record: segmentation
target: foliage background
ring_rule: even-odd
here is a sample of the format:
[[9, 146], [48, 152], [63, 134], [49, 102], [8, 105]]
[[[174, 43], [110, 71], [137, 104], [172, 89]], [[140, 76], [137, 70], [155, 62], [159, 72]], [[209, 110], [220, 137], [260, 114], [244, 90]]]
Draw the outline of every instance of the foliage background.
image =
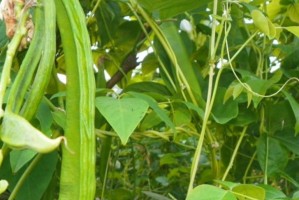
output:
[[[207, 199], [211, 193], [218, 190], [233, 199], [243, 194], [253, 199], [299, 199], [298, 189], [299, 185], [298, 163], [299, 145], [299, 101], [298, 77], [299, 73], [299, 2], [295, 0], [250, 1], [166, 0], [131, 0], [98, 1], [84, 0], [81, 4], [86, 14], [87, 25], [91, 40], [97, 88], [96, 95], [97, 177], [97, 197], [105, 199], [183, 199], [197, 199], [199, 194]], [[26, 180], [16, 199], [54, 199], [58, 191], [58, 184], [60, 165], [60, 153], [58, 151], [44, 156]], [[46, 94], [32, 123], [45, 132], [52, 130], [62, 131], [65, 119], [64, 113], [51, 109], [48, 100], [53, 105], [59, 107], [59, 101], [65, 97], [65, 86], [56, 78], [52, 78]], [[36, 153], [26, 150], [21, 154], [12, 151], [0, 171], [0, 177], [10, 181], [9, 191], [13, 188]], [[61, 42], [58, 36], [57, 41], [57, 54], [54, 74], [65, 74], [64, 57], [60, 54]], [[3, 23], [1, 25], [0, 44], [2, 48], [0, 62], [2, 67], [5, 57], [5, 47], [7, 40]], [[14, 63], [14, 73], [16, 73], [25, 54], [25, 50], [18, 53]], [[190, 176], [194, 171], [196, 174], [193, 186], [198, 186], [199, 193], [190, 191]], [[192, 165], [200, 155], [197, 168]], [[222, 186], [222, 188], [203, 188], [207, 186]], [[222, 199], [219, 195], [210, 198]], [[202, 151], [195, 152], [200, 146]], [[279, 69], [273, 70], [279, 64]]]

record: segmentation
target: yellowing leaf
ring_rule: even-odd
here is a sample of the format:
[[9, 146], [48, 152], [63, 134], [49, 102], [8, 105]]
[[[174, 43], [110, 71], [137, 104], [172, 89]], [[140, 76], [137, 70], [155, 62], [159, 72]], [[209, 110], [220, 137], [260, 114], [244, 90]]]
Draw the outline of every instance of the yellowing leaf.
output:
[[276, 30], [274, 25], [260, 10], [256, 9], [251, 11], [251, 15], [254, 23], [256, 27], [271, 39], [273, 39], [274, 38], [276, 34]]
[[288, 7], [288, 12], [287, 10], [288, 17], [289, 17], [291, 21], [298, 23], [299, 23], [299, 3], [295, 3], [297, 4], [293, 4]]
[[273, 0], [268, 4], [267, 9], [267, 14], [268, 16], [271, 20], [275, 18], [280, 11], [281, 11], [282, 7], [284, 7], [281, 3], [280, 5], [280, 0]]
[[284, 27], [284, 29], [285, 29], [292, 33], [296, 36], [299, 37], [299, 26], [291, 26], [287, 27]]
[[262, 188], [258, 186], [254, 185], [246, 184], [242, 184], [244, 185], [239, 185], [235, 186], [232, 190], [238, 198], [240, 200], [252, 199], [263, 200], [265, 199], [265, 190]]

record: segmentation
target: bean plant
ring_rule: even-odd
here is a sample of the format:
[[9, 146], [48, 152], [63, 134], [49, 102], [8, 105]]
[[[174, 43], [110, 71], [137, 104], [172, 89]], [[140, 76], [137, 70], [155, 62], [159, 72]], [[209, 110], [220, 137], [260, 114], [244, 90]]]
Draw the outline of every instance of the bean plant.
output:
[[2, 0], [0, 6], [0, 66], [1, 70], [0, 89], [0, 199], [33, 200], [73, 199], [88, 200], [96, 199], [119, 200], [146, 199], [169, 200], [244, 200], [299, 199], [299, 175], [297, 171], [299, 164], [299, 92], [298, 88], [299, 76], [299, 1], [295, 0], [200, 0], [51, 0]]

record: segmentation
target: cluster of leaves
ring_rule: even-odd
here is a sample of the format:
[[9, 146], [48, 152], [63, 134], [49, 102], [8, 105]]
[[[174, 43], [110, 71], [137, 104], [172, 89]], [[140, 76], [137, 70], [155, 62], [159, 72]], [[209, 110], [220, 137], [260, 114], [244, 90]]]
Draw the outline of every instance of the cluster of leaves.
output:
[[[299, 11], [299, 2], [295, 0], [214, 1], [206, 0], [117, 0], [111, 1], [81, 0], [87, 19], [87, 24], [92, 44], [96, 84], [96, 118], [95, 116], [97, 143], [97, 197], [104, 199], [251, 199], [298, 199], [299, 175], [297, 171], [299, 150], [299, 91], [298, 87], [299, 67]], [[60, 153], [54, 152], [41, 158], [34, 169], [23, 184], [18, 199], [54, 199], [57, 192], [59, 175]], [[50, 82], [48, 91], [33, 122], [38, 127], [46, 134], [53, 130], [62, 130], [65, 125], [65, 113], [53, 107], [59, 107], [65, 95], [65, 86], [55, 77]], [[9, 190], [13, 189], [34, 156], [34, 152], [25, 149], [22, 154], [11, 151], [8, 162], [0, 170], [0, 177], [10, 181]], [[58, 49], [55, 73], [65, 74], [64, 58]], [[16, 71], [23, 58], [23, 52], [20, 52], [13, 67]], [[7, 38], [0, 38], [2, 50], [7, 42]], [[0, 60], [1, 66], [5, 57], [5, 51], [1, 52]], [[190, 181], [190, 175], [196, 173], [194, 184]], [[6, 32], [1, 24], [1, 37]], [[200, 156], [199, 162], [191, 164]], [[61, 41], [58, 37], [57, 42], [59, 47]], [[277, 64], [281, 67], [275, 71]]]

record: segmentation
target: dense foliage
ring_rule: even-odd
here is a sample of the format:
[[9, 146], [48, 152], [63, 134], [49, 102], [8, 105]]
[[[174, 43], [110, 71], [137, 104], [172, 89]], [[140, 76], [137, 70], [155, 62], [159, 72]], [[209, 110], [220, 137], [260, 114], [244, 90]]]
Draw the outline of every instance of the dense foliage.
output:
[[[17, 34], [11, 40], [6, 37], [5, 23], [0, 23], [0, 65], [3, 69], [0, 85], [9, 59], [13, 59], [7, 79], [11, 78], [5, 95], [0, 91], [4, 99], [4, 116], [2, 121], [1, 138], [3, 145], [1, 153], [4, 157], [0, 170], [0, 191], [3, 184], [9, 183], [7, 190], [1, 195], [5, 199], [10, 195], [12, 199], [67, 199], [67, 194], [74, 199], [93, 199], [94, 187], [96, 199], [189, 199], [242, 200], [299, 199], [299, 174], [297, 170], [299, 150], [299, 0], [212, 0], [81, 0], [73, 8], [69, 0], [55, 0], [55, 5], [49, 5], [42, 0], [29, 9], [36, 30], [47, 32], [50, 23], [57, 19], [58, 24], [53, 34], [33, 36], [32, 43], [26, 47], [19, 48], [13, 58], [8, 53]], [[18, 149], [14, 146], [20, 133], [33, 131], [14, 124], [24, 124], [30, 128], [34, 127], [48, 136], [67, 143], [60, 148], [43, 151], [28, 144]], [[42, 60], [47, 48], [46, 42], [53, 44], [55, 55], [48, 62]], [[32, 62], [25, 59], [36, 58], [37, 69], [32, 69], [31, 78], [26, 78], [26, 69]], [[44, 28], [39, 24], [40, 9], [54, 19], [48, 20]], [[53, 63], [53, 67], [42, 77], [40, 67]], [[55, 6], [58, 14], [46, 12], [48, 6]], [[69, 180], [75, 185], [67, 193]], [[18, 93], [24, 96], [21, 100], [14, 100]], [[37, 79], [48, 87], [43, 87], [36, 84]], [[30, 51], [32, 44], [36, 44], [35, 53]], [[40, 100], [29, 100], [37, 95], [41, 95]], [[43, 38], [43, 42], [33, 42], [35, 38]], [[94, 124], [94, 139], [90, 136]], [[32, 107], [26, 102], [33, 102]]]

